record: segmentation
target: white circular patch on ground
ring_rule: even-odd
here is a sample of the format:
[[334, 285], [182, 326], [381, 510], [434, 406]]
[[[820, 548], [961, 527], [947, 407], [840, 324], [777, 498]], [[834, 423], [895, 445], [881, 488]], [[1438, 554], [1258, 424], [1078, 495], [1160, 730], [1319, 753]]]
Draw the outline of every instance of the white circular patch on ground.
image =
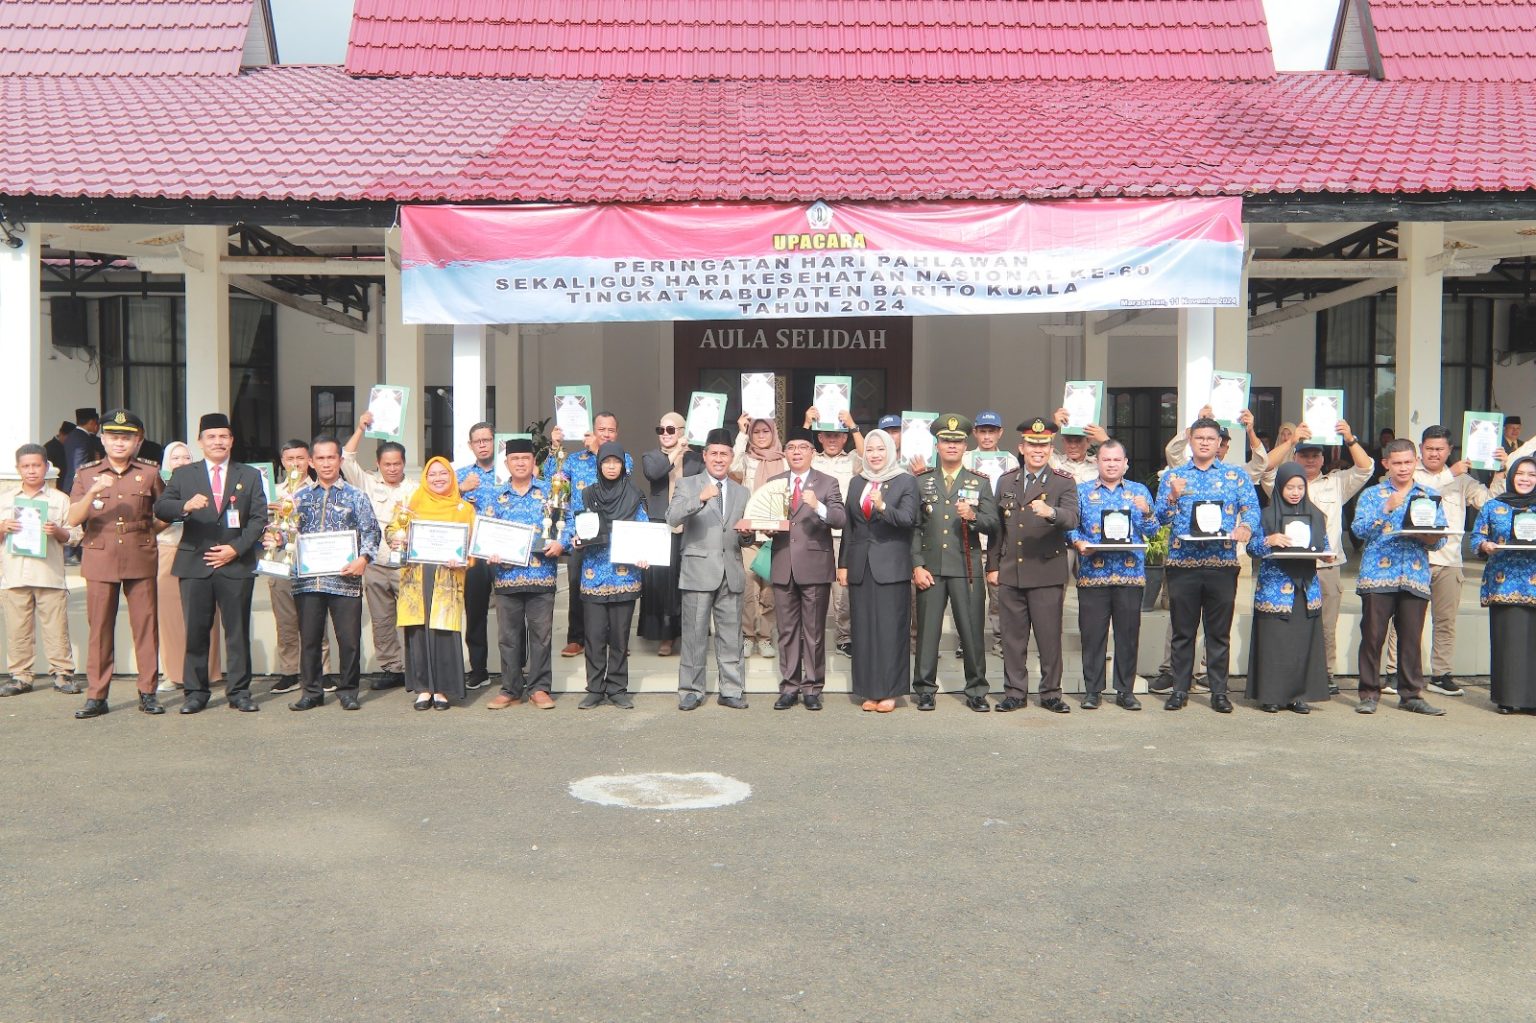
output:
[[714, 772], [676, 773], [653, 772], [632, 774], [592, 776], [574, 781], [569, 786], [569, 793], [579, 799], [601, 805], [649, 810], [681, 810], [719, 808], [740, 802], [751, 796], [751, 785]]

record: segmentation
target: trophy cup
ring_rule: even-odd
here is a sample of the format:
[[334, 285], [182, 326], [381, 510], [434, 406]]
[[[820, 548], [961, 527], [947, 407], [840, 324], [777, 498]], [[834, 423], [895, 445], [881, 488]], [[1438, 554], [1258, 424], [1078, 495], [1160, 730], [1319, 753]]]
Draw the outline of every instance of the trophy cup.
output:
[[411, 513], [404, 501], [396, 505], [389, 521], [384, 529], [385, 545], [381, 547], [377, 561], [382, 567], [397, 568], [403, 564], [405, 551], [393, 549], [392, 542], [397, 540], [403, 543], [408, 536]]
[[556, 470], [551, 479], [549, 487], [550, 495], [544, 506], [545, 514], [542, 520], [542, 539], [545, 545], [555, 542], [559, 539], [560, 530], [570, 498], [570, 481], [563, 471], [565, 453], [562, 448], [556, 455]]
[[296, 507], [292, 494], [303, 477], [302, 470], [290, 469], [285, 483], [289, 494], [272, 505], [269, 521], [262, 538], [264, 554], [257, 564], [256, 571], [261, 574], [285, 578], [293, 575], [299, 525]]

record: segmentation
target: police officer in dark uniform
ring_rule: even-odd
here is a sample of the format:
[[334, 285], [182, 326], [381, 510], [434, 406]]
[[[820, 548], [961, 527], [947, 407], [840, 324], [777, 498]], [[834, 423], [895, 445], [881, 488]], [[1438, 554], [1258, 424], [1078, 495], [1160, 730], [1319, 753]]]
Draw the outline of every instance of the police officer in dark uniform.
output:
[[913, 580], [917, 588], [918, 632], [913, 686], [917, 710], [934, 710], [937, 687], [938, 650], [946, 603], [951, 608], [963, 654], [967, 705], [976, 712], [989, 712], [989, 684], [985, 676], [985, 558], [981, 537], [996, 535], [999, 523], [996, 500], [989, 479], [963, 468], [962, 461], [973, 423], [963, 415], [945, 413], [936, 418], [930, 428], [936, 439], [938, 466], [916, 474], [922, 515], [912, 538]]
[[1002, 713], [1026, 707], [1028, 691], [1027, 653], [1031, 629], [1036, 639], [1041, 676], [1039, 689], [1041, 706], [1058, 714], [1071, 712], [1062, 695], [1062, 650], [1063, 606], [1068, 573], [1067, 534], [1078, 526], [1079, 514], [1075, 478], [1048, 465], [1057, 427], [1051, 419], [1036, 417], [1021, 424], [1020, 467], [1001, 476], [996, 494], [1002, 524], [998, 540], [990, 545], [987, 558], [988, 580], [998, 586], [1003, 650], [1005, 695], [996, 708]]
[[135, 457], [143, 437], [143, 421], [131, 411], [119, 409], [108, 412], [100, 426], [105, 458], [80, 466], [73, 479], [69, 525], [84, 524], [81, 569], [86, 582], [89, 635], [87, 661], [88, 688], [85, 706], [74, 715], [83, 720], [108, 713], [107, 697], [114, 668], [114, 635], [120, 594], [126, 598], [134, 643], [140, 710], [153, 715], [163, 714], [156, 695], [158, 665], [157, 534], [162, 527], [152, 510], [164, 487], [158, 464]]

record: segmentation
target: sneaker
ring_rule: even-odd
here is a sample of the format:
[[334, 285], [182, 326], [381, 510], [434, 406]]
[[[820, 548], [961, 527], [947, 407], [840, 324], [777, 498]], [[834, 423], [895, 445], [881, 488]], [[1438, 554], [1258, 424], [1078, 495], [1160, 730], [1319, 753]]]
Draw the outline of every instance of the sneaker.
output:
[[1361, 714], [1375, 714], [1377, 711], [1378, 703], [1377, 699], [1371, 698], [1364, 698], [1359, 702], [1355, 708], [1355, 712]]
[[1401, 701], [1399, 705], [1400, 709], [1414, 713], [1430, 716], [1443, 716], [1446, 712], [1441, 708], [1435, 707], [1420, 697], [1413, 697], [1406, 700]]
[[13, 680], [0, 687], [0, 697], [8, 697], [25, 693], [32, 691], [33, 687], [33, 682], [16, 679], [11, 679]]
[[1388, 673], [1383, 675], [1381, 681], [1381, 692], [1386, 695], [1398, 695], [1398, 691], [1396, 686], [1397, 678], [1397, 673]]
[[1210, 687], [1205, 676], [1195, 676], [1192, 681], [1192, 689], [1197, 692], [1207, 693], [1210, 692]]
[[465, 688], [468, 690], [477, 690], [484, 687], [489, 684], [489, 676], [488, 672], [481, 670], [473, 670], [466, 674], [465, 681]]
[[631, 694], [625, 691], [621, 691], [610, 694], [608, 697], [609, 702], [622, 709], [634, 709], [634, 703]]
[[323, 680], [323, 691], [326, 693], [335, 693], [339, 687], [339, 679], [338, 675], [326, 674]]
[[404, 674], [400, 672], [386, 672], [379, 673], [372, 681], [370, 687], [374, 692], [403, 687], [405, 683]]
[[170, 693], [179, 691], [183, 688], [182, 683], [168, 680], [163, 680], [157, 686], [156, 691], [160, 693]]
[[841, 642], [836, 645], [837, 651], [845, 656], [851, 656], [852, 652], [851, 642]]
[[53, 686], [54, 690], [61, 693], [72, 695], [77, 695], [85, 691], [84, 687], [78, 679], [73, 677], [59, 676]]
[[587, 693], [578, 705], [578, 709], [590, 709], [595, 708], [602, 704], [606, 698], [603, 693]]
[[300, 683], [298, 675], [282, 675], [274, 683], [270, 691], [273, 694], [284, 694], [298, 690]]
[[584, 645], [573, 642], [566, 645], [560, 652], [561, 656], [567, 658], [581, 655], [584, 651]]
[[1155, 694], [1166, 694], [1171, 692], [1174, 687], [1174, 681], [1169, 673], [1161, 673], [1149, 682], [1149, 692]]
[[1465, 696], [1465, 689], [1457, 684], [1453, 676], [1448, 674], [1434, 677], [1430, 680], [1427, 686], [1429, 690], [1438, 694], [1455, 697]]

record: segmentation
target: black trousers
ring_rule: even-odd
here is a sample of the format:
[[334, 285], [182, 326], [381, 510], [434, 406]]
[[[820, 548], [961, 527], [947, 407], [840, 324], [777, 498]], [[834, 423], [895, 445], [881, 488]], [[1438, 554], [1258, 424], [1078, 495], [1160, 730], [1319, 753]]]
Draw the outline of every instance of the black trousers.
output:
[[568, 589], [568, 606], [566, 644], [585, 645], [585, 615], [582, 607], [583, 602], [580, 596], [580, 585], [583, 553], [579, 550], [571, 550], [567, 556], [566, 570]]
[[469, 656], [469, 671], [483, 673], [487, 672], [488, 656], [488, 617], [494, 583], [494, 568], [486, 562], [479, 562], [467, 568], [465, 578], [465, 641]]
[[360, 648], [363, 605], [361, 596], [356, 597], [322, 593], [302, 593], [294, 596], [299, 618], [301, 681], [305, 695], [323, 696], [324, 666], [323, 644], [325, 639], [327, 615], [336, 638], [339, 666], [338, 692], [357, 692], [360, 679]]
[[586, 640], [585, 653], [588, 693], [604, 693], [608, 695], [627, 691], [628, 673], [628, 645], [632, 620], [638, 598], [617, 602], [577, 601], [583, 608]]
[[1090, 587], [1078, 586], [1078, 619], [1085, 690], [1089, 694], [1102, 694], [1105, 688], [1107, 643], [1112, 624], [1116, 657], [1115, 662], [1114, 689], [1119, 695], [1132, 695], [1135, 684], [1143, 592], [1142, 586], [1116, 586]]
[[1207, 681], [1213, 695], [1225, 695], [1228, 690], [1230, 632], [1234, 610], [1238, 573], [1237, 567], [1181, 567], [1169, 566], [1166, 571], [1172, 633], [1171, 642], [1171, 666], [1175, 690], [1187, 694], [1192, 686], [1195, 634], [1203, 621], [1207, 666]]
[[1361, 594], [1361, 631], [1358, 651], [1359, 699], [1380, 699], [1380, 661], [1389, 623], [1395, 620], [1397, 636], [1397, 686], [1400, 702], [1419, 696], [1424, 685], [1421, 642], [1423, 627], [1430, 604], [1429, 600], [1404, 592]]
[[[501, 662], [502, 692], [520, 699], [534, 691], [550, 692], [552, 687], [551, 650], [555, 593], [549, 590], [502, 592], [496, 593], [499, 646]], [[527, 668], [524, 672], [525, 656]]]
[[186, 650], [182, 677], [185, 691], [207, 693], [209, 689], [208, 662], [210, 636], [215, 608], [219, 611], [225, 642], [226, 694], [249, 693], [252, 676], [249, 634], [250, 613], [254, 588], [254, 576], [236, 577], [216, 572], [208, 578], [183, 578], [179, 582], [186, 629]]

